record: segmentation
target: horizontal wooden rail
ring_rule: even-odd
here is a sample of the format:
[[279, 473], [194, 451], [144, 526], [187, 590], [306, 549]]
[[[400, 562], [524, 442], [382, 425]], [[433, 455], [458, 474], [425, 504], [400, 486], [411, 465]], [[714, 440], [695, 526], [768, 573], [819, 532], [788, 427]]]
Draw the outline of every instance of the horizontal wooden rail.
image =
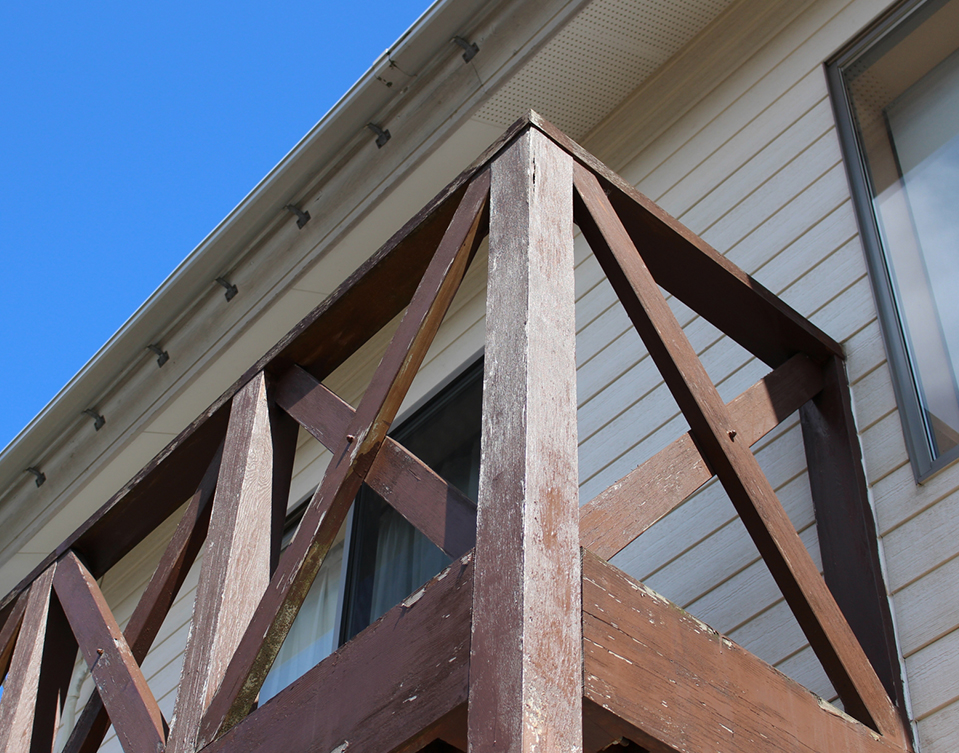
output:
[[305, 750], [386, 753], [433, 725], [467, 701], [472, 593], [472, 560], [468, 555], [456, 562], [348, 643], [236, 725], [228, 733], [202, 749], [206, 753], [224, 753], [237, 750], [276, 753]]
[[[475, 546], [476, 507], [473, 502], [393, 439], [388, 436], [370, 468], [366, 481], [369, 486], [451, 558], [460, 557]], [[355, 413], [354, 409], [300, 367], [292, 367], [278, 383], [275, 395], [276, 402], [331, 452], [346, 434]]]
[[804, 751], [810, 753], [890, 753], [904, 748], [886, 740], [671, 603], [592, 554], [585, 552], [583, 566], [584, 657], [585, 697], [630, 723], [636, 729], [635, 741], [653, 751], [696, 752], [714, 750], [760, 753], [772, 751]]
[[[682, 436], [585, 504], [580, 511], [581, 546], [608, 560], [622, 550], [652, 525], [678, 506], [714, 475], [688, 431]], [[804, 355], [797, 355], [752, 386], [728, 404], [731, 418], [738, 427], [743, 441], [753, 445], [821, 390], [823, 382], [821, 369]]]

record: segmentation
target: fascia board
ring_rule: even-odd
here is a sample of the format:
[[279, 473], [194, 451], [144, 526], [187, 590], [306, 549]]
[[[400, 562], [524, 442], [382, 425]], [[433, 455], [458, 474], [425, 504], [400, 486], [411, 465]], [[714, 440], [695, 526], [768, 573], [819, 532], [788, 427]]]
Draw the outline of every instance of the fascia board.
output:
[[391, 59], [403, 61], [403, 69], [416, 71], [443, 50], [457, 30], [466, 27], [485, 3], [480, 0], [437, 0], [400, 38], [392, 48], [381, 55], [366, 72], [316, 124], [171, 273], [149, 297], [22, 431], [0, 453], [0, 490], [8, 487], [42, 454], [49, 437], [60, 435], [78, 421], [81, 413], [114, 384], [132, 361], [153, 358], [145, 346], [157, 341], [196, 300], [210, 290], [216, 277], [229, 271], [238, 253], [242, 252], [284, 205], [295, 199], [320, 166], [335, 157], [343, 146], [400, 92], [382, 84], [379, 78], [391, 69]]

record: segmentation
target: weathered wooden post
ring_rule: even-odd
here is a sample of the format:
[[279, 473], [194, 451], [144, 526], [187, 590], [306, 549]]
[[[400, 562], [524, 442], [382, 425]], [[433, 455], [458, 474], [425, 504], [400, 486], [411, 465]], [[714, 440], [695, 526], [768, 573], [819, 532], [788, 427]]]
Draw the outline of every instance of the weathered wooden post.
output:
[[575, 369], [575, 333], [572, 216], [572, 158], [536, 129], [528, 129], [492, 165], [490, 246], [482, 446], [474, 584], [469, 706], [469, 751], [573, 751], [582, 750], [582, 647]]

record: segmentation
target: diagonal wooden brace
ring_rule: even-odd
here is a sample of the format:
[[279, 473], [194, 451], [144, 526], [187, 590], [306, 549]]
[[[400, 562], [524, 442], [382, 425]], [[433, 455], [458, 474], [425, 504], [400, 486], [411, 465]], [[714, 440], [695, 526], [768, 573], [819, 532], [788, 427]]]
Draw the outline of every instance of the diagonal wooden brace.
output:
[[[139, 601], [124, 631], [124, 636], [137, 663], [142, 663], [202, 546], [208, 528], [212, 499], [216, 484], [223, 448], [221, 444], [197, 490], [192, 497], [151, 579]], [[99, 692], [95, 690], [78, 718], [64, 749], [64, 753], [94, 753], [98, 750], [109, 727], [109, 719]]]
[[481, 239], [489, 190], [489, 172], [483, 172], [471, 182], [434, 256], [349, 425], [348, 432], [333, 452], [333, 457], [235, 653], [226, 674], [205, 715], [198, 743], [202, 746], [230, 728], [247, 714], [354, 499], [385, 439], [391, 423], [441, 323]]
[[162, 750], [165, 739], [165, 721], [136, 660], [95, 580], [73, 552], [68, 552], [57, 564], [54, 588], [87, 663], [122, 746], [127, 753]]
[[738, 435], [738, 429], [657, 285], [594, 175], [578, 165], [574, 171], [576, 191], [582, 204], [576, 220], [686, 418], [704, 454], [725, 489], [849, 713], [898, 742], [906, 738], [896, 710], [748, 446]]
[[[652, 525], [682, 503], [713, 476], [711, 468], [704, 458], [691, 433], [687, 432], [580, 508], [581, 545], [604, 559], [609, 559], [626, 547]], [[729, 403], [727, 407], [733, 422], [740, 427], [741, 440], [751, 446], [820, 391], [822, 384], [822, 371], [808, 358], [800, 354], [786, 362]]]
[[[451, 558], [460, 557], [475, 546], [475, 527], [476, 509], [474, 503], [455, 487], [438, 475], [394, 439], [387, 437], [370, 468], [365, 482], [433, 543]], [[356, 411], [300, 367], [292, 367], [279, 383], [276, 392], [276, 402], [328, 449], [333, 450], [340, 438], [346, 434]]]

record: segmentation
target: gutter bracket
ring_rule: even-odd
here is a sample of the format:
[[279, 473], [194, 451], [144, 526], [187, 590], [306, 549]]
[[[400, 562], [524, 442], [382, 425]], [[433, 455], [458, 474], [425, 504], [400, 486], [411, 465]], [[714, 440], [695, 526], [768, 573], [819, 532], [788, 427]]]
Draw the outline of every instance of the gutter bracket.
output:
[[[297, 225], [301, 230], [307, 223], [312, 218], [308, 211], [302, 210], [292, 204], [287, 204], [284, 208], [297, 216]], [[220, 282], [220, 278], [218, 278], [216, 282]], [[230, 300], [229, 296], [226, 300]]]
[[82, 413], [94, 419], [94, 427], [95, 431], [99, 431], [105, 423], [105, 419], [103, 415], [99, 414], [95, 409], [85, 409]]
[[37, 487], [40, 487], [46, 480], [45, 474], [41, 472], [37, 467], [32, 466], [25, 469], [25, 471], [34, 475], [36, 480], [35, 481]]
[[391, 136], [389, 129], [385, 130], [372, 123], [368, 123], [367, 128], [377, 135], [376, 144], [378, 148], [381, 148], [390, 140]]
[[464, 50], [462, 57], [466, 63], [470, 62], [479, 51], [478, 44], [470, 42], [466, 39], [460, 36], [454, 36], [451, 41], [456, 44]]
[[227, 302], [231, 301], [239, 291], [236, 285], [231, 283], [223, 277], [221, 276], [215, 279], [215, 282], [222, 286], [225, 290], [225, 298]]
[[169, 353], [162, 349], [156, 344], [150, 344], [146, 348], [158, 356], [157, 361], [158, 367], [162, 367], [169, 359]]

